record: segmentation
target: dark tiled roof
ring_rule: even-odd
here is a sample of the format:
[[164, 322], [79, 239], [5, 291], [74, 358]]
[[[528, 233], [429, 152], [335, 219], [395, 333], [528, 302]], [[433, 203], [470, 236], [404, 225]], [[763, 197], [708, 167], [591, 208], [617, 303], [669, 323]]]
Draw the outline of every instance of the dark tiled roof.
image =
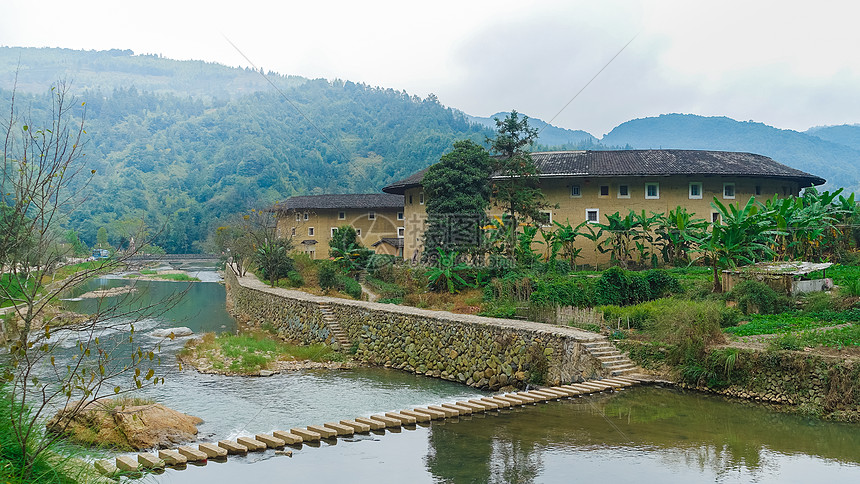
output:
[[315, 245], [319, 243], [315, 240], [306, 239], [308, 240], [304, 240], [300, 243], [303, 245]]
[[383, 188], [382, 191], [387, 193], [394, 194], [403, 195], [406, 189], [413, 188], [421, 186], [421, 181], [429, 168], [426, 168], [404, 179], [391, 184]]
[[370, 194], [332, 194], [290, 197], [273, 208], [280, 211], [310, 209], [402, 209], [404, 205], [404, 199], [402, 195], [395, 195], [384, 193], [374, 193]]
[[404, 245], [404, 238], [393, 238], [383, 237], [378, 241], [372, 244], [373, 248], [383, 243], [386, 243], [396, 248], [402, 248]]
[[[601, 176], [664, 176], [677, 175], [767, 177], [787, 179], [799, 182], [801, 186], [819, 185], [825, 182], [823, 178], [783, 165], [766, 156], [740, 152], [689, 150], [615, 150], [611, 151], [568, 151], [531, 153], [541, 178]], [[402, 194], [406, 189], [420, 186], [426, 169], [382, 189], [386, 192]]]

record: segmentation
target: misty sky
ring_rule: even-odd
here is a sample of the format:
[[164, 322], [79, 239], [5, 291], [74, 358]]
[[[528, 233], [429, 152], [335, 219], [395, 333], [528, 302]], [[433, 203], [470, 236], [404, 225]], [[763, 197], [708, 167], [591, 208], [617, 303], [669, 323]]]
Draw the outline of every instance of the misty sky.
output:
[[[145, 2], [41, 0], [38, 4], [4, 1], [0, 9], [0, 45], [62, 47], [80, 49], [126, 49], [178, 59], [201, 59], [241, 67], [249, 64], [224, 38], [229, 38], [255, 65], [285, 74], [344, 79], [398, 89], [423, 97], [434, 92], [442, 103], [482, 117], [512, 108], [563, 127], [588, 131], [599, 137], [626, 120], [672, 112], [728, 116], [802, 131], [814, 125], [860, 123], [860, 29], [856, 26], [860, 9], [851, 2], [741, 1], [704, 2], [686, 1], [469, 1], [406, 2], [402, 1], [324, 1], [149, 0]], [[556, 118], [557, 113], [633, 37], [633, 42]]]

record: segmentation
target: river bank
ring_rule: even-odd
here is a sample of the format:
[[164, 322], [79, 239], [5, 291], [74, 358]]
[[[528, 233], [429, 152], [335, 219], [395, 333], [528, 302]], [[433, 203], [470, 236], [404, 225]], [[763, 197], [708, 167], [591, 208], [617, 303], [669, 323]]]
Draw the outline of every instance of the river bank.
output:
[[836, 356], [803, 351], [773, 350], [719, 346], [707, 348], [698, 363], [672, 364], [670, 356], [672, 348], [666, 345], [634, 341], [615, 341], [618, 347], [629, 354], [630, 358], [650, 373], [678, 387], [731, 397], [773, 404], [781, 411], [792, 412], [828, 420], [860, 423], [860, 359], [852, 356]]

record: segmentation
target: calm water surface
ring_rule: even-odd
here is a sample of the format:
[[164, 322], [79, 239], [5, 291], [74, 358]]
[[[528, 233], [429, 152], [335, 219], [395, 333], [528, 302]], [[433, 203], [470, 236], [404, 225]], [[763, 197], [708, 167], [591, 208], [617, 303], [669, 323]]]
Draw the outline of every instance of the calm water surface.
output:
[[[860, 426], [823, 422], [775, 412], [757, 405], [724, 400], [720, 397], [653, 387], [641, 387], [617, 392], [529, 406], [390, 432], [383, 432], [293, 449], [293, 457], [277, 456], [271, 451], [241, 457], [147, 477], [146, 482], [171, 483], [215, 483], [286, 482], [298, 480], [390, 483], [413, 482], [624, 482], [651, 483], [676, 482], [761, 483], [860, 482]], [[379, 412], [474, 397], [482, 394], [467, 387], [389, 370], [311, 371], [287, 373], [267, 378], [224, 377], [177, 370], [174, 354], [186, 341], [179, 339], [162, 346], [162, 370], [167, 373], [167, 385], [146, 389], [145, 393], [165, 405], [203, 418], [200, 439], [209, 441], [354, 417]], [[216, 283], [193, 283], [183, 302], [164, 315], [136, 324], [143, 336], [160, 327], [187, 326], [195, 331], [235, 331], [236, 324], [224, 309], [224, 287]], [[139, 294], [156, 299], [189, 286], [181, 283], [138, 281]], [[80, 292], [130, 283], [123, 280], [102, 278]], [[94, 300], [69, 301], [70, 308], [82, 311], [93, 308]], [[151, 346], [161, 340], [148, 336]]]

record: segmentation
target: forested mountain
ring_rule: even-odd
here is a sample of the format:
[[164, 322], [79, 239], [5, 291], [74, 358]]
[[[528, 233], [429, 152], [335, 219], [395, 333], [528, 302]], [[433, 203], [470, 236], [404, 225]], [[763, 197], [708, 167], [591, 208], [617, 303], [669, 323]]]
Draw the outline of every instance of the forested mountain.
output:
[[805, 133], [822, 139], [847, 146], [860, 151], [860, 125], [853, 125], [844, 125], [832, 126], [814, 127], [809, 129]]
[[[215, 226], [232, 214], [269, 205], [295, 194], [373, 191], [437, 162], [456, 140], [467, 138], [483, 144], [495, 125], [492, 118], [471, 118], [460, 111], [442, 106], [432, 94], [424, 100], [405, 92], [342, 81], [313, 80], [267, 72], [266, 76], [280, 88], [276, 91], [259, 72], [197, 61], [176, 61], [152, 55], [135, 55], [127, 50], [93, 51], [0, 47], [0, 119], [7, 119], [10, 91], [17, 77], [17, 105], [37, 118], [45, 118], [51, 84], [65, 79], [78, 101], [86, 101], [86, 167], [97, 171], [89, 187], [90, 196], [66, 223], [88, 244], [95, 244], [98, 228], [105, 227], [114, 245], [141, 221], [160, 234], [156, 242], [169, 252], [194, 252]], [[805, 134], [755, 123], [690, 115], [665, 115], [623, 123], [599, 141], [585, 131], [562, 129], [530, 117], [531, 125], [541, 130], [538, 149], [677, 148], [746, 151], [767, 155], [785, 164], [829, 179], [829, 187], [842, 186], [860, 192], [860, 126], [814, 128]]]
[[[137, 87], [137, 76], [130, 82], [118, 82], [113, 88], [85, 83], [87, 90], [72, 82], [72, 90], [79, 101], [86, 101], [87, 143], [85, 147], [87, 170], [96, 169], [87, 201], [73, 213], [67, 225], [78, 231], [85, 243], [94, 244], [99, 227], [107, 227], [110, 242], [116, 243], [137, 220], [144, 220], [154, 230], [164, 227], [156, 242], [169, 252], [190, 252], [198, 249], [214, 224], [231, 214], [268, 205], [295, 194], [333, 192], [375, 191], [436, 161], [458, 139], [469, 138], [482, 142], [491, 131], [468, 122], [463, 113], [441, 106], [433, 95], [424, 100], [399, 91], [340, 81], [304, 80], [282, 88], [285, 97], [271, 88], [239, 96], [221, 97], [215, 92], [192, 96], [180, 89], [151, 92]], [[26, 53], [22, 55], [17, 104], [33, 105], [36, 119], [48, 103], [49, 76], [39, 69], [32, 79], [25, 61]], [[80, 56], [103, 61], [107, 66], [133, 65], [137, 56], [126, 54], [82, 52]], [[181, 77], [199, 65], [144, 56], [143, 66], [163, 64]], [[223, 66], [212, 66], [214, 81], [203, 72], [189, 78], [203, 84], [231, 79]], [[0, 112], [7, 112], [10, 91], [0, 92]], [[76, 71], [60, 71], [70, 79], [81, 79]], [[244, 79], [245, 70], [232, 69], [235, 78]], [[152, 76], [142, 73], [145, 86]]]
[[790, 130], [778, 129], [761, 123], [737, 121], [726, 117], [709, 117], [681, 114], [665, 114], [658, 117], [637, 119], [622, 123], [601, 139], [602, 144], [621, 146], [627, 145], [639, 149], [656, 148], [701, 149], [752, 152], [768, 156], [781, 163], [822, 177], [829, 180], [825, 188], [843, 187], [852, 191], [860, 191], [860, 150], [819, 137]]
[[[537, 142], [544, 148], [548, 148], [566, 146], [570, 149], [601, 149], [602, 147], [596, 138], [587, 132], [582, 130], [572, 130], [553, 126], [538, 118], [529, 117], [529, 125], [539, 130], [539, 137]], [[511, 112], [500, 112], [488, 117], [468, 116], [468, 119], [473, 122], [487, 127], [492, 130], [496, 129], [495, 118], [504, 119]]]

